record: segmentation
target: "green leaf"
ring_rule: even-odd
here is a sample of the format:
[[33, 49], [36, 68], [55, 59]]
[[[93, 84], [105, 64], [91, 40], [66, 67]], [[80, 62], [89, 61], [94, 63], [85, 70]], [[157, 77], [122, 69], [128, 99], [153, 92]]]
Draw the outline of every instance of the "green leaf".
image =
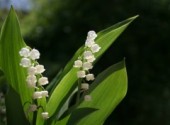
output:
[[[83, 52], [83, 45], [75, 54], [73, 57], [66, 66], [61, 76], [62, 76], [62, 78], [59, 82], [59, 83], [54, 90], [47, 104], [47, 111], [49, 112], [50, 116], [54, 115], [54, 113], [58, 112], [69, 96], [75, 88], [76, 86], [77, 77], [76, 74], [77, 70], [74, 68], [72, 68], [73, 66], [74, 61], [77, 60], [78, 56], [80, 56]], [[117, 24], [109, 28], [98, 33], [98, 38], [97, 36], [96, 43], [98, 43], [100, 47], [101, 45], [101, 49], [99, 53], [95, 55], [98, 59], [111, 45], [116, 39], [127, 27], [137, 16], [135, 16]]]
[[79, 121], [80, 120], [90, 114], [98, 110], [93, 108], [88, 108], [86, 107], [84, 108], [79, 108], [73, 111], [71, 114], [70, 119], [69, 117], [68, 121], [66, 125], [76, 125]]
[[124, 61], [122, 61], [110, 67], [97, 76], [96, 79], [92, 85], [90, 91], [89, 89], [89, 93], [92, 97], [92, 101], [86, 102], [88, 101], [83, 101], [78, 107], [78, 108], [82, 108], [89, 107], [98, 109], [100, 109], [95, 112], [80, 120], [80, 122], [76, 125], [94, 125], [94, 122], [96, 125], [100, 125], [103, 124], [106, 119], [121, 101], [125, 96], [127, 91], [127, 75]]
[[93, 112], [97, 111], [99, 109], [90, 108], [86, 107], [84, 108], [80, 108], [73, 111], [73, 112], [62, 119], [58, 121], [57, 121], [55, 125], [75, 125], [84, 117], [85, 117]]
[[[22, 105], [24, 105], [25, 102], [31, 102], [32, 94], [33, 90], [29, 89], [26, 83], [26, 76], [27, 74], [25, 69], [24, 69], [19, 65], [20, 61], [19, 50], [26, 45], [23, 40], [21, 35], [20, 30], [19, 23], [15, 12], [12, 6], [9, 13], [9, 14], [5, 21], [1, 30], [0, 39], [0, 66], [7, 80], [7, 81], [14, 90], [15, 91], [20, 95]], [[25, 114], [27, 111], [28, 105], [25, 105], [24, 110], [25, 108]], [[32, 114], [29, 115], [29, 120], [32, 120]]]
[[[110, 27], [106, 29], [101, 31], [98, 33], [96, 34], [98, 35], [96, 41], [97, 44], [102, 47], [98, 53], [97, 52], [95, 56], [97, 56], [97, 57], [102, 55], [114, 42], [119, 36], [128, 26], [128, 25], [138, 17], [138, 15], [135, 16], [130, 18], [129, 18]], [[77, 60], [78, 57], [83, 53], [84, 47], [85, 46], [83, 46], [78, 49], [78, 50], [74, 55], [72, 59], [68, 62], [64, 69], [63, 73], [62, 74], [64, 75], [71, 69], [73, 65], [75, 60]]]
[[12, 87], [9, 87], [9, 90], [5, 97], [5, 101], [7, 112], [7, 119], [8, 119], [7, 121], [8, 125], [30, 125], [24, 114], [24, 113], [21, 102], [20, 98], [18, 94]]

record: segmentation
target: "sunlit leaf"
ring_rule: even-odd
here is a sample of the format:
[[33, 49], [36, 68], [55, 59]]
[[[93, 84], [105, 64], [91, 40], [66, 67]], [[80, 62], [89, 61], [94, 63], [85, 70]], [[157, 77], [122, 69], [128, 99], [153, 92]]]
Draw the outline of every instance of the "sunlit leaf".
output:
[[80, 120], [80, 122], [76, 125], [94, 125], [94, 122], [96, 125], [100, 125], [103, 124], [106, 119], [121, 101], [125, 96], [127, 91], [127, 75], [124, 61], [122, 61], [110, 67], [97, 76], [97, 77], [93, 84], [92, 85], [89, 93], [92, 97], [92, 101], [87, 102], [85, 101], [82, 102], [78, 108], [82, 108], [89, 107], [98, 109], [100, 109], [95, 112]]
[[[97, 76], [95, 81], [93, 82], [91, 87], [90, 88], [89, 93], [92, 97], [92, 100], [87, 102], [88, 101], [84, 101], [82, 97], [81, 102], [77, 109], [89, 107], [91, 108], [98, 109], [98, 110], [86, 116], [80, 118], [78, 123], [75, 124], [78, 125], [94, 125], [94, 123], [97, 125], [102, 125], [106, 119], [121, 101], [125, 96], [127, 91], [127, 76], [124, 59], [123, 61], [111, 66]], [[66, 117], [56, 122], [56, 125], [69, 122], [69, 118], [71, 117], [71, 112], [74, 112], [74, 107]]]
[[[83, 47], [81, 47], [67, 65], [64, 70], [61, 76], [63, 76], [59, 83], [54, 90], [47, 104], [47, 111], [49, 112], [50, 116], [54, 115], [54, 113], [57, 113], [65, 102], [74, 89], [75, 89], [76, 85], [77, 78], [76, 74], [77, 70], [74, 68], [72, 68], [73, 66], [74, 61], [81, 55], [83, 51]], [[113, 26], [109, 28], [98, 33], [98, 36], [96, 41], [101, 47], [100, 53], [96, 54], [96, 58], [99, 58], [111, 45], [116, 39], [127, 27], [137, 16], [135, 16]]]
[[[20, 61], [19, 51], [22, 47], [26, 46], [22, 38], [20, 31], [19, 23], [15, 12], [13, 8], [12, 7], [7, 18], [5, 21], [1, 30], [0, 41], [0, 66], [7, 80], [7, 81], [14, 90], [15, 91], [20, 95], [20, 97], [22, 105], [26, 102], [31, 102], [32, 94], [32, 90], [27, 87], [25, 79], [26, 79], [26, 71], [19, 65]], [[25, 108], [25, 114], [27, 111], [27, 105], [25, 105], [24, 110]], [[29, 117], [30, 121], [32, 119], [31, 115], [28, 116], [31, 116]]]

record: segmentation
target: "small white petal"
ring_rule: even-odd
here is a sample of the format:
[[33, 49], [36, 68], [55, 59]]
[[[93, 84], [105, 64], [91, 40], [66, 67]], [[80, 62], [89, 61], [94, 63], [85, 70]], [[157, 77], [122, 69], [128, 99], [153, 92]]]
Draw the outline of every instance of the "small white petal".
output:
[[35, 65], [36, 71], [36, 73], [40, 74], [44, 72], [45, 70], [43, 65], [37, 65], [36, 67]]
[[87, 37], [94, 40], [97, 36], [96, 32], [94, 31], [90, 31], [89, 30], [88, 35]]
[[88, 62], [84, 62], [86, 63], [83, 63], [83, 68], [84, 70], [88, 70], [93, 68], [92, 63]]
[[42, 98], [42, 93], [38, 91], [39, 92], [34, 92], [33, 97], [33, 99], [38, 99]]
[[22, 67], [27, 67], [31, 66], [31, 62], [30, 59], [26, 58], [22, 58], [20, 64]]
[[90, 89], [89, 88], [89, 84], [87, 83], [82, 83], [81, 85], [81, 89], [86, 90]]
[[92, 99], [90, 95], [85, 95], [84, 98], [85, 101], [91, 101]]
[[84, 53], [84, 57], [85, 59], [89, 59], [93, 57], [94, 56], [92, 52], [90, 51], [85, 51]]
[[22, 48], [19, 52], [20, 56], [24, 57], [28, 57], [30, 53], [30, 50], [27, 48]]
[[87, 74], [86, 76], [86, 80], [89, 81], [91, 81], [95, 79], [93, 74]]
[[39, 77], [38, 83], [39, 81], [39, 85], [45, 85], [49, 83], [48, 80], [48, 78], [46, 77], [41, 77], [40, 79]]
[[87, 62], [91, 62], [90, 63], [94, 62], [96, 58], [93, 56], [90, 57], [92, 58], [88, 58], [87, 61]]
[[41, 91], [42, 98], [43, 97], [48, 97], [48, 91]]
[[40, 54], [38, 50], [36, 49], [32, 49], [30, 53], [30, 57], [32, 60], [39, 59], [40, 58]]
[[31, 75], [27, 76], [27, 77], [26, 81], [29, 87], [35, 87], [36, 86], [36, 82], [37, 82], [36, 76], [32, 75]]
[[36, 68], [32, 66], [30, 67], [28, 67], [28, 74], [31, 75], [35, 75], [36, 73]]
[[41, 114], [43, 118], [44, 119], [48, 119], [49, 117], [49, 113], [47, 112], [42, 112]]
[[33, 104], [32, 103], [29, 107], [28, 111], [33, 112], [37, 110], [37, 105]]
[[88, 39], [86, 39], [85, 44], [85, 46], [90, 47], [95, 44], [94, 40]]
[[77, 77], [80, 78], [85, 78], [86, 74], [85, 76], [85, 71], [82, 70], [77, 72]]
[[82, 67], [82, 61], [80, 60], [76, 60], [74, 63], [74, 67], [78, 68]]
[[102, 48], [97, 44], [95, 44], [91, 46], [91, 49], [93, 53], [99, 52], [98, 51]]

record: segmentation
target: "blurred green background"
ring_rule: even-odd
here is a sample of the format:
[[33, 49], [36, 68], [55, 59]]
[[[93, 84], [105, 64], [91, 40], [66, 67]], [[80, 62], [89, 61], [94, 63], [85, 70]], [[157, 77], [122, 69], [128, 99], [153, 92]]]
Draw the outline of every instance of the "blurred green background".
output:
[[[64, 66], [74, 53], [85, 41], [86, 35], [89, 30], [94, 30], [97, 32], [112, 25], [129, 17], [139, 14], [141, 16], [131, 24], [128, 28], [117, 40], [113, 45], [103, 56], [94, 69], [95, 74], [100, 72], [110, 65], [119, 61], [125, 57], [126, 61], [128, 76], [128, 92], [126, 97], [106, 121], [104, 125], [170, 125], [170, 70], [169, 66], [170, 62], [170, 0], [88, 0], [84, 1], [76, 0], [33, 0], [18, 6], [15, 4], [21, 25], [22, 33], [27, 44], [40, 50], [41, 54], [40, 63], [43, 63], [47, 69], [46, 74], [51, 80], [55, 74]], [[0, 0], [0, 27], [7, 14], [10, 2], [10, 0]], [[3, 1], [9, 2], [7, 4], [2, 6]], [[23, 6], [30, 4], [27, 8]]]

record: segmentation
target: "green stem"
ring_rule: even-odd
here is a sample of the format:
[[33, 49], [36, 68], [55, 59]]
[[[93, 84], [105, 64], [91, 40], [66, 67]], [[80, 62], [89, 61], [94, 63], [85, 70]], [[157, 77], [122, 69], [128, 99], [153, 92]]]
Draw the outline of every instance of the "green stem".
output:
[[78, 82], [78, 89], [76, 101], [76, 105], [78, 105], [80, 101], [81, 88], [81, 79], [79, 79]]

